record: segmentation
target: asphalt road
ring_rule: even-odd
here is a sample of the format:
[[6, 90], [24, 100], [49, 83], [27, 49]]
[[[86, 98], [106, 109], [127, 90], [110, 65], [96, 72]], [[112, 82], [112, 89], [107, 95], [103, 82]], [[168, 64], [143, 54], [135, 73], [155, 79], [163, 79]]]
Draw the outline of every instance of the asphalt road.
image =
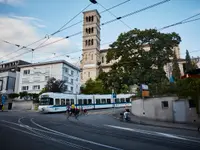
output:
[[139, 125], [121, 122], [115, 119], [110, 115], [113, 111], [109, 110], [101, 110], [99, 111], [94, 111], [85, 116], [80, 116], [77, 121], [74, 117], [67, 119], [65, 115], [61, 113], [57, 114], [42, 114], [34, 112], [0, 112], [0, 150], [17, 150], [15, 149], [23, 150], [65, 150], [78, 149], [110, 150], [144, 150], [148, 149], [159, 150], [190, 150], [200, 150], [200, 134], [194, 131], [161, 128], [157, 127]]

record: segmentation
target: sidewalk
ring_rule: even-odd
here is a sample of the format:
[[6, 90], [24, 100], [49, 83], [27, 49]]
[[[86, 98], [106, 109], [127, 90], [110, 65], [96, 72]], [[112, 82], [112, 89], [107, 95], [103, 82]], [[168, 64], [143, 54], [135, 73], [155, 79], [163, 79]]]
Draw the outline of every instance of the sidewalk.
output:
[[[155, 120], [149, 119], [147, 118], [134, 116], [133, 114], [130, 114], [132, 124], [133, 123], [141, 124], [143, 125], [147, 125], [161, 127], [169, 128], [180, 129], [188, 130], [197, 131], [198, 129], [198, 125], [196, 124], [185, 124], [177, 123], [167, 122]], [[119, 116], [119, 112], [112, 115], [117, 119], [119, 119], [120, 115]]]

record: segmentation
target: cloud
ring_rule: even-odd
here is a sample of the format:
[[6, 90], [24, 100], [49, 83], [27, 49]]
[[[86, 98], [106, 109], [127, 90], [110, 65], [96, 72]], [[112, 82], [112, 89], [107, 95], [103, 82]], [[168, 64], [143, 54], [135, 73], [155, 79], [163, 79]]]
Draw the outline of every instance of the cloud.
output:
[[[19, 16], [10, 16], [8, 17], [4, 16], [0, 16], [0, 36], [2, 40], [8, 41], [12, 43], [18, 44], [22, 46], [25, 46], [44, 37], [44, 35], [39, 34], [38, 30], [38, 26], [37, 26], [32, 22], [34, 21], [39, 22], [43, 22], [42, 20], [35, 18], [31, 17]], [[50, 58], [47, 60], [51, 60], [50, 56], [51, 57], [52, 53], [56, 53], [56, 55], [58, 55], [66, 53], [66, 54], [72, 52], [77, 51], [78, 47], [78, 46], [69, 39], [66, 39], [56, 43], [37, 50], [35, 50], [33, 54], [34, 62], [38, 62], [43, 61], [48, 58]], [[27, 54], [23, 55], [19, 57], [14, 57], [16, 56], [24, 53], [29, 51], [31, 50], [24, 49], [17, 52], [13, 53], [12, 52], [16, 51], [18, 49], [17, 47], [0, 41], [0, 61], [10, 61], [22, 59], [23, 60], [31, 62], [32, 56], [31, 52]], [[63, 38], [54, 36], [44, 43], [47, 44], [57, 40]], [[34, 45], [29, 46], [29, 47], [34, 48], [38, 45], [45, 41], [46, 40], [44, 40]], [[13, 54], [6, 57], [2, 58], [1, 57], [11, 53]], [[67, 59], [65, 58], [57, 57], [56, 59]], [[38, 24], [41, 25], [42, 27], [42, 24]]]
[[23, 4], [24, 0], [0, 0], [0, 3], [11, 5], [19, 5]]

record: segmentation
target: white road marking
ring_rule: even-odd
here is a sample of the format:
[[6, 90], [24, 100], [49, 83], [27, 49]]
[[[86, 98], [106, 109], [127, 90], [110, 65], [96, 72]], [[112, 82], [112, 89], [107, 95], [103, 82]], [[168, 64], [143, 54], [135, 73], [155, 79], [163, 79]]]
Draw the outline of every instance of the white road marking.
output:
[[188, 141], [200, 143], [199, 139], [200, 141], [200, 139], [196, 138], [198, 140], [193, 140], [195, 138], [191, 137], [191, 138], [194, 138], [192, 139], [187, 139], [190, 138], [190, 137], [186, 137], [186, 136], [183, 137], [171, 134], [170, 134], [159, 132], [148, 131], [139, 129], [133, 129], [119, 126], [109, 125], [103, 125], [105, 126], [118, 129], [130, 131], [135, 132], [146, 134], [157, 136], [163, 136], [165, 137], [178, 139]]
[[52, 132], [56, 133], [68, 138], [84, 142], [92, 144], [103, 147], [111, 149], [120, 150], [124, 150], [119, 148], [118, 148], [103, 144], [88, 140], [81, 138], [80, 138], [66, 134], [59, 132], [55, 130], [53, 130], [51, 129], [38, 124], [33, 121], [33, 117], [31, 120], [32, 123], [39, 127]]
[[[22, 124], [19, 124], [16, 123], [3, 120], [0, 120], [3, 122], [15, 125], [26, 128], [30, 131], [32, 132], [28, 132], [23, 130], [8, 126], [2, 125], [3, 126], [10, 128], [14, 130], [16, 130], [30, 135], [39, 137], [45, 139], [49, 140], [62, 144], [73, 147], [74, 148], [80, 149], [91, 150], [90, 148], [84, 147], [80, 145], [75, 144], [70, 142], [65, 141], [56, 139], [49, 136], [47, 136], [38, 132], [32, 130], [36, 130], [44, 132], [46, 130], [42, 130], [30, 127], [30, 126]], [[48, 133], [57, 135], [58, 134], [54, 133], [46, 131]], [[21, 123], [21, 121], [19, 122]]]

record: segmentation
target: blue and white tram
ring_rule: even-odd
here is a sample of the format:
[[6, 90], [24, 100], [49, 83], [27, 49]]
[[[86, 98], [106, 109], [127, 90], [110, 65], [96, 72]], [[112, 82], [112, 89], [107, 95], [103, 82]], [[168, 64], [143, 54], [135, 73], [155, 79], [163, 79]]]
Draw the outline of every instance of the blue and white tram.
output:
[[54, 93], [48, 92], [50, 93], [43, 93], [40, 97], [39, 111], [47, 113], [50, 112], [62, 112], [66, 111], [66, 105], [76, 104], [75, 105], [76, 107], [80, 109], [80, 108], [89, 110], [92, 109], [110, 108], [114, 107], [118, 107], [131, 106], [131, 102], [130, 97], [134, 95], [132, 94], [118, 94], [116, 99], [113, 100], [111, 97], [111, 94], [99, 95], [86, 95], [82, 94], [78, 95], [69, 94], [59, 93]]

